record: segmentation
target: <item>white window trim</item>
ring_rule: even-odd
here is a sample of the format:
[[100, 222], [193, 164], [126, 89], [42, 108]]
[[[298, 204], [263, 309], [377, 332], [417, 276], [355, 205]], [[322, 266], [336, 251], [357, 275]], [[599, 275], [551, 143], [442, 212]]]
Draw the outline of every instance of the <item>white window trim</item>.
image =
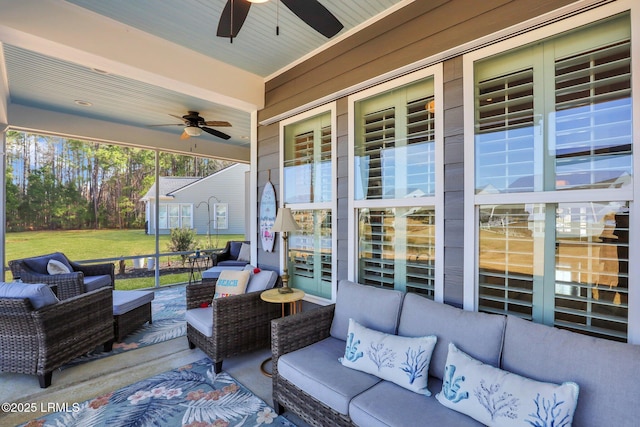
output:
[[[185, 228], [193, 229], [193, 225], [194, 217], [193, 219], [194, 212], [194, 208], [192, 203], [176, 203], [166, 202], [159, 204], [159, 210], [163, 205], [167, 210], [167, 222], [169, 218], [168, 213], [168, 207], [176, 205], [178, 206], [179, 216], [179, 223], [180, 223], [178, 228]], [[190, 223], [187, 225], [183, 224], [181, 210], [182, 206], [189, 206], [191, 210]], [[172, 228], [167, 225], [166, 223], [167, 227], [158, 227], [158, 230], [169, 230]]]
[[355, 105], [357, 101], [397, 88], [428, 77], [433, 76], [435, 109], [436, 113], [435, 122], [435, 193], [433, 197], [420, 198], [430, 205], [435, 206], [435, 273], [434, 300], [440, 302], [444, 301], [444, 149], [443, 64], [439, 63], [362, 91], [348, 97], [348, 113], [349, 121], [348, 146], [348, 280], [357, 281], [357, 256], [358, 246], [356, 240], [358, 227], [356, 209], [363, 207], [390, 207], [417, 206], [415, 198], [400, 200], [387, 200], [355, 200], [354, 176], [355, 172]]
[[[497, 196], [475, 194], [474, 97], [474, 63], [478, 60], [550, 37], [556, 36], [563, 32], [604, 19], [615, 14], [630, 11], [631, 28], [632, 70], [639, 70], [637, 62], [640, 57], [640, 30], [640, 4], [631, 0], [619, 0], [511, 38], [464, 55], [463, 60], [464, 134], [464, 162], [465, 166], [464, 187], [464, 268], [463, 273], [464, 309], [476, 311], [478, 303], [478, 284], [477, 265], [478, 255], [477, 241], [478, 204], [491, 204]], [[629, 224], [640, 224], [640, 146], [633, 149], [633, 163], [634, 179], [631, 188], [622, 189], [612, 194], [611, 190], [587, 190], [591, 201], [601, 201], [631, 200]], [[520, 194], [499, 194], [500, 204], [508, 204], [517, 198], [517, 203], [539, 203], [570, 202], [577, 198], [569, 193], [557, 192], [531, 193], [524, 197]], [[630, 285], [628, 304], [628, 343], [640, 344], [640, 287]], [[634, 72], [632, 76], [632, 90], [633, 128], [634, 142], [640, 134], [640, 72]], [[640, 276], [640, 263], [629, 262], [629, 282], [634, 284]], [[630, 231], [629, 242], [640, 242], [640, 226], [635, 225]], [[629, 246], [629, 260], [637, 259], [640, 254], [640, 245]], [[580, 201], [584, 201], [584, 196], [580, 196]]]
[[[279, 198], [280, 202], [279, 207], [288, 207], [294, 209], [330, 209], [332, 213], [332, 222], [331, 227], [333, 231], [331, 243], [334, 253], [332, 257], [332, 265], [331, 270], [332, 274], [331, 293], [331, 299], [306, 294], [303, 300], [320, 305], [327, 305], [336, 302], [337, 286], [337, 263], [338, 259], [335, 255], [337, 251], [337, 143], [337, 108], [336, 101], [328, 104], [317, 107], [281, 121], [279, 125]], [[284, 204], [284, 144], [284, 131], [286, 126], [328, 112], [331, 118], [331, 145], [332, 149], [331, 158], [331, 180], [332, 202], [308, 203], [292, 203]], [[279, 251], [279, 256], [280, 270], [283, 270], [286, 259], [283, 251]], [[278, 233], [280, 248], [282, 248], [282, 238], [281, 233]]]
[[[230, 204], [221, 202], [222, 203], [214, 203], [214, 220], [213, 218], [214, 228], [217, 230], [227, 230], [229, 227], [229, 205]], [[225, 214], [225, 218], [226, 226], [224, 227], [220, 227], [218, 223], [217, 208], [219, 206], [224, 206], [226, 207]]]

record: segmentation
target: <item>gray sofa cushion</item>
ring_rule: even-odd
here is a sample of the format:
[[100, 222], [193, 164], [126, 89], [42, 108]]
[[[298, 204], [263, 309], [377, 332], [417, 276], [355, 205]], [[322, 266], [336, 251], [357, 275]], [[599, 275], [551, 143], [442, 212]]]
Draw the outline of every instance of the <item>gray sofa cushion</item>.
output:
[[582, 427], [599, 426], [628, 426], [637, 425], [640, 415], [640, 406], [637, 398], [640, 387], [637, 382], [640, 377], [640, 346], [600, 339], [557, 329], [527, 321], [508, 315], [506, 326], [502, 360], [502, 369], [540, 381], [559, 383], [566, 381], [574, 381], [579, 385], [580, 389], [573, 425]]
[[347, 414], [349, 403], [353, 397], [370, 388], [381, 380], [375, 376], [342, 366], [337, 359], [344, 355], [346, 342], [330, 337], [326, 339], [296, 351], [281, 356], [278, 360], [278, 374], [319, 401], [342, 414]]
[[84, 280], [85, 292], [88, 292], [112, 285], [111, 280], [111, 275], [98, 275], [96, 276], [84, 276]]
[[334, 316], [331, 327], [330, 333], [332, 337], [342, 340], [347, 340], [349, 320], [351, 317], [363, 326], [385, 333], [396, 334], [399, 316], [404, 294], [399, 291], [377, 288], [370, 286], [358, 284], [347, 280], [341, 280], [338, 284], [337, 297]]
[[448, 345], [451, 341], [464, 352], [481, 361], [495, 367], [499, 367], [503, 337], [506, 320], [505, 316], [474, 312], [462, 310], [442, 303], [438, 303], [413, 293], [408, 293], [404, 300], [398, 331], [398, 335], [407, 336], [416, 336], [437, 335], [437, 343], [433, 353], [429, 369], [429, 374], [442, 380], [448, 352]]
[[[278, 278], [278, 274], [274, 271], [268, 270], [261, 270], [257, 273], [252, 272], [249, 283], [248, 284], [245, 293], [267, 290], [273, 288]], [[254, 267], [251, 266], [250, 270], [254, 270]]]
[[12, 298], [21, 299], [28, 298], [33, 308], [37, 310], [45, 306], [57, 303], [59, 301], [49, 286], [45, 284], [30, 284], [18, 282], [0, 282], [0, 297], [5, 298]]
[[65, 257], [60, 253], [54, 253], [46, 255], [24, 259], [24, 263], [32, 270], [37, 273], [44, 274], [49, 274], [47, 270], [47, 265], [49, 260], [53, 259], [58, 261], [65, 265], [72, 273], [74, 270], [69, 263]]
[[[475, 426], [484, 425], [467, 416], [444, 407], [432, 396], [428, 397], [411, 392], [387, 381], [382, 381], [353, 399], [349, 406], [349, 415], [354, 424], [363, 427], [418, 426], [454, 426], [458, 427]], [[442, 382], [430, 376], [428, 387], [431, 391], [438, 392], [442, 389]]]

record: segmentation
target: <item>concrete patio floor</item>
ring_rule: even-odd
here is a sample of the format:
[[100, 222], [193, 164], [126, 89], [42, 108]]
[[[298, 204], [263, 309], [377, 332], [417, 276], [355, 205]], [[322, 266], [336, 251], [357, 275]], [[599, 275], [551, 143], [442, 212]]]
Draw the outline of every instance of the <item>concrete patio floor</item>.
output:
[[[48, 403], [70, 403], [81, 402], [117, 389], [132, 383], [204, 358], [205, 354], [198, 349], [189, 350], [186, 337], [181, 337], [169, 341], [97, 360], [61, 370], [54, 371], [52, 385], [46, 389], [40, 389], [37, 376], [8, 373], [0, 373], [0, 403], [36, 403], [37, 408], [47, 408]], [[260, 364], [271, 355], [270, 348], [259, 351], [235, 357], [224, 361], [223, 369], [234, 378], [271, 406], [273, 405], [271, 379], [260, 372]], [[44, 413], [5, 413], [0, 411], [0, 426], [14, 426], [44, 415]], [[306, 427], [306, 424], [293, 414], [286, 412], [285, 416], [299, 427]]]

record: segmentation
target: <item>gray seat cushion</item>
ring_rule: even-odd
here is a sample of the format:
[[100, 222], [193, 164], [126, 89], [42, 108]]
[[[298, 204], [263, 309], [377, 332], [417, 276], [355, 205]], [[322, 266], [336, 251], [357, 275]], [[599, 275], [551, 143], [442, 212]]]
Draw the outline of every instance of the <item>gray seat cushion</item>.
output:
[[230, 266], [224, 267], [218, 266], [214, 266], [202, 272], [202, 279], [217, 279], [222, 271], [226, 270], [224, 269], [231, 270], [240, 271], [244, 269], [244, 266]]
[[540, 381], [559, 383], [566, 381], [575, 381], [580, 387], [577, 407], [574, 415], [573, 426], [628, 426], [637, 425], [640, 418], [640, 407], [638, 401], [640, 370], [640, 346], [600, 339], [570, 332], [538, 324], [508, 315], [507, 320], [501, 368]]
[[345, 341], [330, 337], [326, 339], [296, 351], [281, 356], [278, 360], [278, 374], [319, 401], [340, 413], [346, 415], [351, 399], [381, 381], [375, 376], [342, 366], [337, 359], [344, 355], [346, 343]]
[[408, 293], [404, 300], [398, 331], [398, 335], [407, 336], [417, 336], [436, 335], [438, 340], [433, 353], [429, 369], [429, 374], [442, 380], [448, 352], [448, 345], [451, 341], [464, 352], [481, 361], [495, 367], [499, 367], [503, 337], [506, 320], [505, 316], [467, 311], [433, 301], [414, 293]]
[[21, 299], [28, 298], [35, 310], [39, 309], [48, 305], [54, 304], [60, 302], [49, 286], [45, 284], [30, 284], [18, 282], [0, 282], [0, 298], [12, 298]]
[[185, 314], [185, 321], [197, 330], [204, 335], [208, 337], [212, 337], [213, 331], [213, 307], [205, 307], [201, 308], [196, 308], [187, 310]]
[[444, 407], [433, 396], [442, 389], [442, 382], [436, 378], [430, 377], [428, 387], [434, 394], [429, 397], [418, 394], [387, 381], [382, 381], [354, 398], [349, 405], [349, 415], [354, 424], [362, 427], [419, 426], [451, 426], [462, 427], [483, 425], [472, 418]]
[[247, 265], [247, 261], [229, 260], [225, 260], [217, 263], [217, 266], [223, 266], [227, 267], [232, 266], [236, 266], [243, 267]]
[[84, 280], [85, 292], [88, 292], [112, 285], [111, 280], [111, 275], [98, 275], [96, 276], [84, 276]]
[[113, 290], [113, 315], [120, 315], [128, 312], [145, 304], [149, 303], [153, 300], [155, 295], [153, 291], [141, 291], [131, 290], [127, 291], [121, 290]]
[[330, 332], [331, 336], [346, 341], [348, 332], [349, 319], [352, 318], [365, 327], [389, 334], [396, 334], [399, 316], [404, 296], [403, 292], [359, 284], [342, 279], [338, 284], [337, 297], [334, 316]]

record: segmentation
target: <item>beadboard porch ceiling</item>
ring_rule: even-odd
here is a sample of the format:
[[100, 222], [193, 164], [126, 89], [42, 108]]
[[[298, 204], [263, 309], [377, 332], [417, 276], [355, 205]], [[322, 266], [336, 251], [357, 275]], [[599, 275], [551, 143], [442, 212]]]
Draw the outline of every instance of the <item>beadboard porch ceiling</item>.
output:
[[[20, 0], [0, 0], [0, 123], [15, 129], [64, 135], [84, 139], [115, 142], [245, 162], [249, 162], [249, 148], [256, 124], [251, 115], [263, 107], [265, 82], [317, 52], [336, 43], [414, 0], [319, 0], [344, 25], [344, 29], [331, 39], [322, 36], [307, 25], [278, 0], [252, 5], [243, 27], [233, 42], [215, 35], [226, 0]], [[182, 126], [153, 127], [149, 125], [181, 123], [169, 115], [182, 116], [188, 111], [198, 111], [206, 121], [229, 121], [233, 127], [215, 128], [230, 135], [227, 141], [208, 134], [181, 140]]]

